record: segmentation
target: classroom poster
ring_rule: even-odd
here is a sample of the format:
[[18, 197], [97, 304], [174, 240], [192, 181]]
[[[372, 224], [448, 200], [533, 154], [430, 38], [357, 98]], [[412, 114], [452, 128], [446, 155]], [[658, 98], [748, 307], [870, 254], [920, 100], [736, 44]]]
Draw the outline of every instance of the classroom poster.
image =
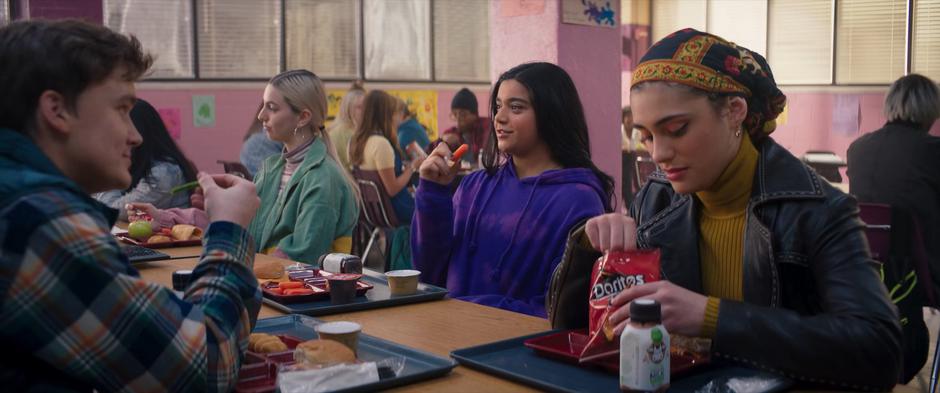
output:
[[616, 28], [620, 28], [619, 19], [619, 0], [562, 0], [562, 23], [583, 25], [601, 27]]
[[859, 96], [854, 94], [836, 94], [832, 119], [832, 132], [841, 135], [850, 137], [855, 136], [858, 132], [860, 124], [860, 109]]
[[214, 95], [192, 95], [193, 120], [194, 126], [202, 128], [207, 127], [214, 127], [215, 125], [216, 112], [215, 99]]
[[416, 119], [427, 131], [429, 139], [433, 141], [438, 137], [437, 123], [438, 121], [438, 110], [437, 106], [438, 94], [436, 90], [387, 90], [389, 94], [404, 100], [410, 111], [416, 115]]
[[181, 139], [181, 132], [182, 124], [181, 126], [180, 108], [161, 108], [157, 110], [167, 129], [172, 139], [177, 140]]
[[327, 89], [326, 93], [328, 105], [327, 118], [325, 122], [325, 126], [329, 126], [335, 119], [338, 114], [341, 102], [343, 97], [349, 89]]

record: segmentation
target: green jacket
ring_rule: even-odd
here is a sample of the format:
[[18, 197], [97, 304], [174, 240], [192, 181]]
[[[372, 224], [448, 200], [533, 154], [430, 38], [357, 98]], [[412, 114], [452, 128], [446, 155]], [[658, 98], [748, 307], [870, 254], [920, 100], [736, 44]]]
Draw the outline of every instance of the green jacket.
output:
[[315, 263], [320, 255], [332, 252], [350, 252], [352, 233], [360, 214], [353, 192], [345, 181], [339, 165], [333, 160], [327, 158], [327, 149], [321, 138], [310, 146], [301, 165], [293, 175], [282, 193], [277, 195], [286, 161], [282, 155], [271, 156], [265, 160], [255, 179], [261, 202], [258, 212], [249, 229], [259, 252], [269, 252], [276, 248], [284, 252], [293, 260], [311, 263]]

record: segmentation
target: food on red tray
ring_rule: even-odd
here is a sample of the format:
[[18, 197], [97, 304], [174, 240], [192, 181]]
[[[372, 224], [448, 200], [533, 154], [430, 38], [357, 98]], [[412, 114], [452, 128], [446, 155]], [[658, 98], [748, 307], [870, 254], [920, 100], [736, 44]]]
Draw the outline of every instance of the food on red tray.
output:
[[287, 271], [288, 276], [290, 281], [305, 281], [305, 279], [312, 278], [320, 277], [319, 269], [302, 269], [298, 270]]
[[171, 229], [171, 237], [175, 240], [181, 241], [190, 240], [201, 239], [203, 233], [202, 229], [192, 225], [184, 224], [176, 224]]
[[142, 220], [136, 220], [138, 221], [131, 222], [128, 226], [128, 235], [132, 238], [140, 241], [144, 241], [153, 235], [153, 227], [150, 221]]
[[147, 239], [146, 243], [151, 244], [153, 244], [171, 242], [172, 240], [170, 237], [165, 235], [159, 234], [160, 235], [155, 235], [151, 236]]
[[680, 335], [670, 335], [670, 351], [673, 356], [683, 356], [690, 357], [696, 360], [707, 358], [710, 352], [711, 343], [711, 339], [684, 336]]
[[285, 271], [284, 267], [280, 262], [272, 260], [263, 260], [255, 262], [253, 269], [255, 276], [260, 279], [278, 279], [283, 276]]
[[315, 339], [299, 343], [295, 349], [294, 356], [295, 361], [312, 365], [329, 365], [341, 363], [351, 363], [356, 361], [356, 355], [349, 347], [339, 342], [331, 340]]
[[283, 290], [283, 294], [286, 295], [310, 295], [315, 293], [316, 292], [311, 289], [305, 288], [280, 288]]
[[263, 353], [282, 352], [288, 350], [287, 345], [276, 336], [264, 333], [252, 333], [249, 337], [249, 350], [255, 352]]
[[301, 282], [282, 282], [284, 283], [279, 283], [279, 287], [283, 289], [302, 288], [304, 288], [304, 284]]

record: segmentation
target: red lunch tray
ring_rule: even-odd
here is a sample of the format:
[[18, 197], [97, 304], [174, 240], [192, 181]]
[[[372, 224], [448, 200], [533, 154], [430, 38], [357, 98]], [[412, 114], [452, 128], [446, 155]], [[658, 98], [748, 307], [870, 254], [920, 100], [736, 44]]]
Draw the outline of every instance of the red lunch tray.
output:
[[141, 242], [129, 236], [127, 232], [119, 232], [114, 234], [120, 241], [130, 244], [153, 249], [175, 247], [198, 246], [202, 245], [202, 239], [182, 240], [172, 240], [168, 242], [154, 243]]
[[[302, 278], [298, 278], [289, 273], [291, 281], [303, 282], [305, 288], [312, 289], [315, 293], [303, 295], [280, 295], [271, 291], [270, 288], [276, 288], [279, 283], [275, 281], [270, 281], [260, 285], [264, 296], [274, 300], [282, 304], [286, 304], [317, 301], [322, 300], [329, 300], [330, 296], [326, 278], [334, 273], [315, 269], [310, 269], [308, 274]], [[358, 280], [356, 284], [356, 296], [362, 296], [374, 287], [372, 284]]]
[[277, 374], [279, 365], [286, 365], [294, 363], [293, 351], [302, 340], [290, 336], [282, 335], [277, 335], [288, 347], [287, 351], [272, 353], [262, 353], [247, 351], [239, 373], [239, 378], [234, 391], [241, 393], [259, 393], [274, 392], [277, 387]]
[[[586, 367], [598, 367], [615, 374], [619, 374], [619, 355], [613, 355], [579, 364], [579, 356], [589, 340], [587, 329], [581, 329], [560, 332], [525, 340], [524, 345], [535, 350], [541, 356], [556, 359], [564, 362]], [[670, 361], [670, 375], [673, 376], [684, 373], [692, 369], [709, 363], [709, 357], [698, 357], [686, 354], [680, 355], [671, 352]]]

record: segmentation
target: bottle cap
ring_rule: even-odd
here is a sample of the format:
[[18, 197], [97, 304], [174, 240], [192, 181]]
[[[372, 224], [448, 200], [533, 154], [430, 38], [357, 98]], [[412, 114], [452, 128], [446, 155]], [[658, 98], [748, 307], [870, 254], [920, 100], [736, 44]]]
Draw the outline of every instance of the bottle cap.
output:
[[637, 299], [630, 303], [630, 318], [632, 322], [643, 323], [657, 323], [661, 322], [661, 305], [653, 299]]
[[173, 272], [172, 277], [172, 285], [174, 290], [179, 291], [183, 291], [187, 288], [190, 283], [192, 274], [192, 270], [178, 270]]

